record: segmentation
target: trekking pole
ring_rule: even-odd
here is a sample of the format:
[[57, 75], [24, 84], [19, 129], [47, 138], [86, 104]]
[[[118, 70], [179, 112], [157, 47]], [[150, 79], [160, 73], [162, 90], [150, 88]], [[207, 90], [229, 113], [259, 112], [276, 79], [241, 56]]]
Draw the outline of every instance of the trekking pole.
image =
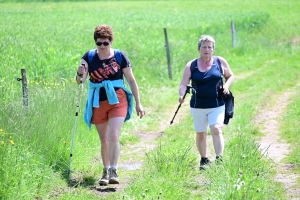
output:
[[[184, 100], [187, 93], [190, 93], [190, 88], [191, 90], [192, 86], [188, 85], [187, 86], [185, 93], [183, 97], [183, 101]], [[176, 111], [175, 112], [175, 113], [170, 123], [171, 124], [172, 124], [175, 117], [180, 107], [181, 107], [181, 103], [180, 103]]]
[[80, 102], [80, 98], [82, 89], [83, 82], [82, 84], [82, 76], [81, 74], [80, 79], [79, 89], [78, 96], [76, 106], [75, 120], [74, 125], [72, 137], [71, 148], [70, 157], [70, 161], [68, 170], [68, 174], [69, 174], [74, 171], [71, 170], [72, 157], [73, 155], [74, 145], [74, 141], [76, 134], [77, 125], [79, 109]]

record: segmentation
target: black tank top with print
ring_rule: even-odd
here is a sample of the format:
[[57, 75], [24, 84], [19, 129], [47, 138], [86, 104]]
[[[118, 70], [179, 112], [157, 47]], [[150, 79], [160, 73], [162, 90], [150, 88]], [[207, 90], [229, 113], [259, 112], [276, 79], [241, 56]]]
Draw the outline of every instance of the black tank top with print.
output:
[[[123, 63], [119, 64], [118, 63], [115, 56], [112, 57], [107, 59], [101, 60], [100, 60], [98, 55], [96, 53], [91, 62], [89, 62], [88, 55], [88, 54], [89, 51], [83, 55], [82, 59], [83, 59], [87, 62], [89, 67], [89, 71], [90, 81], [94, 83], [100, 83], [105, 80], [114, 80], [123, 79], [123, 74], [122, 69], [126, 68], [127, 67], [131, 67], [131, 64], [128, 57], [127, 56], [123, 51], [120, 51], [122, 58], [122, 62]], [[107, 96], [104, 87], [100, 88], [100, 101], [102, 101], [107, 100]], [[115, 88], [116, 91], [120, 88]]]

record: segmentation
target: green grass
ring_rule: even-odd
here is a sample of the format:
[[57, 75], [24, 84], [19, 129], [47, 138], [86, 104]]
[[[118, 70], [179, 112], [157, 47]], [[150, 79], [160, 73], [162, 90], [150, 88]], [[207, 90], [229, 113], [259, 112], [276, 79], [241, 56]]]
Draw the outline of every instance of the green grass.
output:
[[[237, 78], [231, 88], [235, 97], [236, 104], [234, 117], [224, 130], [226, 143], [223, 165], [213, 166], [207, 171], [203, 173], [197, 170], [199, 159], [196, 147], [191, 117], [188, 115], [178, 123], [166, 128], [162, 137], [157, 141], [158, 147], [147, 153], [142, 170], [132, 171], [120, 170], [121, 182], [126, 172], [131, 174], [130, 184], [122, 191], [108, 194], [104, 199], [206, 199], [286, 199], [282, 186], [273, 180], [274, 172], [271, 162], [261, 155], [254, 140], [260, 134], [259, 127], [255, 127], [252, 122], [259, 109], [273, 98], [277, 97], [289, 88], [294, 88], [295, 96], [290, 103], [282, 121], [282, 135], [292, 144], [292, 151], [286, 160], [296, 166], [295, 170], [299, 175], [299, 132], [297, 128], [299, 113], [299, 72], [298, 57], [300, 50], [298, 1], [281, 2], [277, 1], [234, 1], [112, 1], [90, 2], [19, 2], [7, 3], [0, 0], [0, 58], [2, 62], [0, 69], [0, 94], [1, 98], [0, 113], [0, 199], [98, 199], [102, 197], [101, 193], [90, 189], [101, 174], [100, 144], [95, 127], [89, 132], [82, 119], [88, 87], [85, 83], [82, 93], [71, 169], [82, 174], [83, 184], [74, 186], [68, 184], [67, 172], [79, 89], [73, 78], [82, 55], [88, 50], [94, 48], [92, 33], [96, 25], [105, 23], [113, 26], [115, 37], [113, 47], [125, 51], [129, 57], [139, 86], [142, 103], [148, 115], [141, 120], [135, 116], [123, 126], [121, 137], [122, 151], [126, 151], [126, 146], [140, 141], [135, 133], [148, 133], [160, 131], [160, 122], [171, 120], [178, 105], [178, 88], [185, 64], [197, 56], [197, 42], [201, 34], [211, 34], [216, 40], [216, 54], [226, 58]], [[21, 77], [20, 69], [25, 67], [28, 81], [29, 101], [28, 111], [23, 108], [22, 85], [16, 79]], [[173, 80], [168, 79], [167, 63], [163, 28], [167, 28], [170, 48]], [[232, 49], [230, 28], [231, 20], [235, 22], [237, 34], [236, 47]]]
[[281, 129], [282, 135], [291, 145], [292, 146], [290, 155], [287, 159], [286, 158], [287, 162], [295, 164], [295, 169], [298, 173], [300, 172], [300, 168], [299, 163], [300, 163], [299, 152], [300, 149], [299, 144], [299, 139], [300, 135], [299, 130], [299, 120], [300, 112], [299, 107], [300, 103], [299, 99], [300, 91], [299, 85], [295, 88], [296, 92], [296, 93], [291, 104], [289, 104], [287, 111], [282, 118], [282, 127]]

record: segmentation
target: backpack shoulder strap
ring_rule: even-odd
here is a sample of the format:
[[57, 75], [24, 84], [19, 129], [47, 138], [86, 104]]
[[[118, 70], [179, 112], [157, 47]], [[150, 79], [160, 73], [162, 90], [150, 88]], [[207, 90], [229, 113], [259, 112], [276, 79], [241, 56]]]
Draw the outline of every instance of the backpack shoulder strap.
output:
[[90, 63], [91, 62], [93, 58], [96, 53], [96, 49], [93, 49], [89, 51], [88, 54], [88, 62]]
[[217, 67], [219, 71], [220, 71], [222, 76], [223, 76], [223, 71], [222, 66], [220, 60], [218, 56], [213, 56], [213, 58], [216, 62], [217, 61], [218, 66]]
[[[118, 63], [119, 64], [123, 63], [122, 62], [122, 56], [120, 50], [116, 49], [114, 49], [115, 56]], [[96, 53], [96, 49], [93, 49], [89, 51], [88, 54], [88, 61], [91, 62]]]
[[121, 53], [119, 49], [114, 49], [115, 56], [118, 64], [121, 65], [122, 61], [122, 57]]
[[197, 58], [195, 59], [191, 62], [190, 70], [191, 72], [191, 77], [193, 73], [197, 67]]
[[191, 76], [190, 78], [192, 87], [195, 88], [196, 86], [196, 85], [192, 80], [192, 75], [195, 70], [197, 67], [197, 58], [192, 61], [190, 66]]
[[217, 60], [217, 67], [220, 73], [221, 74], [220, 79], [222, 86], [223, 89], [223, 72], [220, 60], [218, 57], [219, 56], [213, 56], [213, 58], [216, 62]]

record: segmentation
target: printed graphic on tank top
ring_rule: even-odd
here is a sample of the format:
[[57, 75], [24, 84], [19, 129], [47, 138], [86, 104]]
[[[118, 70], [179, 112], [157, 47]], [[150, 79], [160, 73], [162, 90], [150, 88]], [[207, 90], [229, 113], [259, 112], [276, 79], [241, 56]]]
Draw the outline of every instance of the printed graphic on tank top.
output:
[[[127, 67], [131, 67], [130, 61], [129, 60], [125, 53], [121, 51], [122, 58], [122, 62], [121, 65], [118, 64], [116, 59], [114, 55], [113, 57], [107, 59], [101, 60], [100, 60], [98, 55], [96, 53], [95, 55], [90, 63], [88, 63], [89, 67], [89, 69], [90, 81], [94, 83], [100, 83], [105, 80], [114, 80], [123, 79], [123, 74], [122, 69], [126, 68]], [[108, 100], [107, 99], [106, 93], [104, 88], [100, 88], [100, 101]], [[86, 52], [82, 58], [83, 59], [87, 62], [88, 62], [88, 52]], [[116, 91], [120, 88], [115, 88]]]

